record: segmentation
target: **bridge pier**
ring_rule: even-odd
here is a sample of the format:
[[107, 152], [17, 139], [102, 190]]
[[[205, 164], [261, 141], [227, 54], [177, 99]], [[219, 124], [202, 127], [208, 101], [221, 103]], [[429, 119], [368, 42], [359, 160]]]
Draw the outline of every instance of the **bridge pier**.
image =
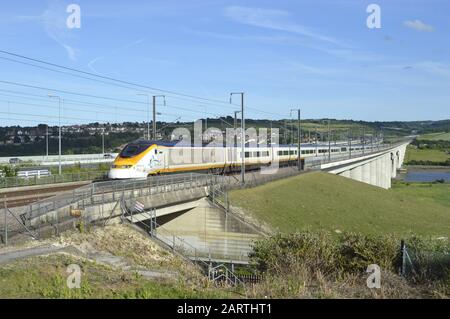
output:
[[369, 184], [370, 184], [371, 180], [371, 176], [370, 163], [368, 163], [362, 166], [362, 182]]
[[392, 175], [391, 169], [391, 165], [390, 154], [386, 154], [383, 161], [384, 163], [384, 168], [382, 172], [381, 173], [383, 176], [383, 183], [384, 187], [382, 188], [389, 189], [391, 186], [391, 173]]
[[410, 142], [406, 142], [395, 146], [390, 149], [380, 151], [379, 153], [363, 156], [356, 158], [323, 165], [321, 169], [326, 169], [328, 172], [379, 187], [386, 189], [391, 188], [391, 179], [397, 177], [397, 170], [401, 168], [405, 157], [406, 147]]
[[350, 178], [358, 181], [362, 181], [362, 168], [363, 167], [360, 166], [356, 167], [350, 171]]
[[378, 178], [377, 169], [377, 164], [378, 160], [377, 160], [370, 162], [370, 182], [368, 182], [372, 185], [380, 186], [378, 184]]

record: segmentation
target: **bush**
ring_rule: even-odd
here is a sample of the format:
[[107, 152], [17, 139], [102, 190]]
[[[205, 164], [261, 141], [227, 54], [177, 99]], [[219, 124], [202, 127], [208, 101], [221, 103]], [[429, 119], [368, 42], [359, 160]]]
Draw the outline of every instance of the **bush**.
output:
[[[273, 275], [287, 274], [302, 269], [306, 269], [313, 274], [319, 272], [325, 275], [330, 275], [336, 278], [345, 275], [357, 275], [365, 272], [369, 264], [378, 264], [383, 271], [397, 273], [401, 267], [400, 238], [390, 235], [368, 235], [352, 233], [344, 233], [336, 236], [323, 232], [316, 233], [308, 232], [292, 234], [279, 234], [256, 242], [250, 255], [251, 261], [258, 271]], [[447, 241], [428, 239], [415, 236], [411, 236], [405, 239], [407, 250], [413, 264], [410, 276], [414, 281], [421, 281], [446, 279], [449, 275], [450, 267], [450, 249]]]
[[287, 272], [297, 264], [301, 264], [312, 270], [319, 269], [325, 273], [333, 272], [336, 265], [337, 246], [332, 244], [333, 241], [329, 234], [324, 232], [320, 233], [305, 232], [288, 235], [279, 234], [264, 240], [258, 241], [254, 244], [253, 252], [250, 255], [250, 259], [260, 272], [281, 273]]
[[339, 251], [339, 260], [340, 268], [346, 272], [352, 273], [355, 272], [362, 272], [366, 271], [368, 265], [373, 264], [379, 265], [382, 269], [392, 271], [397, 271], [400, 260], [400, 241], [392, 236], [386, 235], [365, 235], [350, 233], [341, 235], [338, 239]]
[[4, 165], [0, 166], [0, 171], [2, 171], [5, 178], [6, 177], [13, 177], [17, 175], [18, 167], [9, 165]]

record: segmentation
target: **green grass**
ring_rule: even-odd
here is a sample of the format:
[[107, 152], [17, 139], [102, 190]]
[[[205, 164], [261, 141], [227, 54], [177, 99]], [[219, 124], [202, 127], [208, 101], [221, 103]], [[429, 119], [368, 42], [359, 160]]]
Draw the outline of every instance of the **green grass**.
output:
[[414, 198], [415, 200], [427, 203], [430, 201], [446, 206], [450, 211], [450, 183], [444, 183], [443, 184], [437, 183], [416, 183], [394, 182], [393, 184], [392, 191], [403, 196], [409, 196]]
[[438, 133], [433, 133], [422, 135], [419, 138], [419, 140], [439, 140], [450, 141], [450, 132], [442, 132]]
[[[119, 270], [104, 266], [91, 262], [73, 259], [72, 257], [63, 255], [54, 255], [46, 257], [35, 257], [0, 266], [0, 298], [55, 298], [59, 299], [72, 298], [78, 299], [83, 298], [118, 298], [122, 299], [137, 298], [228, 298], [232, 297], [232, 293], [223, 289], [217, 290], [210, 287], [200, 287], [188, 284], [182, 280], [172, 280], [167, 282], [160, 280], [148, 280], [135, 273], [125, 273]], [[82, 269], [81, 289], [68, 289], [66, 282], [67, 278], [66, 267], [71, 264], [78, 264]]]
[[[306, 230], [354, 231], [369, 234], [387, 233], [400, 235], [412, 233], [439, 237], [444, 236], [450, 237], [450, 211], [445, 204], [432, 198], [418, 198], [417, 194], [406, 194], [401, 191], [386, 190], [342, 177], [324, 173], [310, 173], [269, 183], [255, 188], [230, 191], [231, 204], [242, 208], [281, 232], [291, 232]], [[436, 192], [446, 192], [440, 189]]]
[[[104, 172], [109, 170], [111, 165], [106, 163], [104, 163], [96, 165], [96, 167], [93, 166], [89, 167], [83, 167], [79, 164], [64, 166], [62, 168], [62, 173], [65, 174], [72, 174], [94, 172]], [[52, 174], [58, 174], [58, 167], [51, 167], [51, 170]]]
[[410, 146], [409, 147], [408, 145], [407, 150], [405, 157], [405, 162], [407, 163], [411, 161], [423, 161], [440, 162], [444, 162], [448, 159], [450, 159], [450, 155], [447, 152], [439, 150], [433, 149], [417, 149]]

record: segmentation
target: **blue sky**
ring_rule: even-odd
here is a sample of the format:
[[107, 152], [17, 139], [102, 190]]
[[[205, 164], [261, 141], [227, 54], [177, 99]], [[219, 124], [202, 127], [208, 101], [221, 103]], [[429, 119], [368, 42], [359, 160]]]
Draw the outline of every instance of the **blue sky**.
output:
[[[366, 120], [421, 120], [450, 118], [450, 2], [446, 0], [333, 1], [329, 0], [265, 1], [205, 1], [114, 1], [110, 0], [32, 1], [3, 1], [0, 5], [0, 49], [98, 74], [110, 76], [158, 88], [219, 100], [228, 101], [229, 92], [246, 91], [247, 117], [262, 118], [289, 118], [290, 108], [301, 107], [304, 118], [332, 118]], [[58, 93], [65, 100], [63, 114], [66, 123], [101, 121], [145, 120], [145, 98], [132, 89], [112, 86], [11, 62], [12, 57], [0, 53], [0, 81], [9, 81], [59, 90], [124, 99], [132, 102], [122, 102]], [[6, 124], [56, 121], [56, 101], [47, 99], [47, 91], [16, 86], [0, 83], [0, 121]], [[236, 106], [189, 99], [167, 94], [167, 106], [158, 106], [163, 120], [191, 120], [208, 115], [232, 115]], [[81, 7], [81, 29], [69, 29], [66, 25], [66, 6], [73, 2]], [[381, 7], [381, 29], [368, 29], [366, 8], [372, 2]]]

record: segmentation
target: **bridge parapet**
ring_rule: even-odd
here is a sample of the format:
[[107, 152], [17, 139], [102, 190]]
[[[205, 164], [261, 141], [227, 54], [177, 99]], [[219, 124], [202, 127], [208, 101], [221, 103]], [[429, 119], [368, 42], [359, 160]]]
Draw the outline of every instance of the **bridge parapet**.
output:
[[87, 222], [110, 217], [115, 212], [120, 215], [116, 210], [120, 201], [124, 200], [130, 203], [138, 200], [142, 201], [146, 208], [150, 208], [194, 200], [208, 195], [207, 188], [211, 182], [212, 176], [205, 174], [196, 174], [192, 173], [167, 176], [157, 176], [143, 180], [112, 181], [96, 183], [44, 200], [29, 205], [20, 216], [22, 222], [32, 229], [36, 229], [53, 225], [57, 233], [59, 224], [80, 217], [72, 215], [74, 211], [82, 212]]
[[402, 167], [406, 151], [406, 148], [410, 141], [399, 143], [390, 147], [378, 152], [356, 158], [334, 161], [336, 162], [330, 163], [322, 164], [321, 169], [330, 173], [353, 179], [362, 182], [383, 188], [388, 189], [391, 187], [391, 179], [396, 177], [398, 169]]

